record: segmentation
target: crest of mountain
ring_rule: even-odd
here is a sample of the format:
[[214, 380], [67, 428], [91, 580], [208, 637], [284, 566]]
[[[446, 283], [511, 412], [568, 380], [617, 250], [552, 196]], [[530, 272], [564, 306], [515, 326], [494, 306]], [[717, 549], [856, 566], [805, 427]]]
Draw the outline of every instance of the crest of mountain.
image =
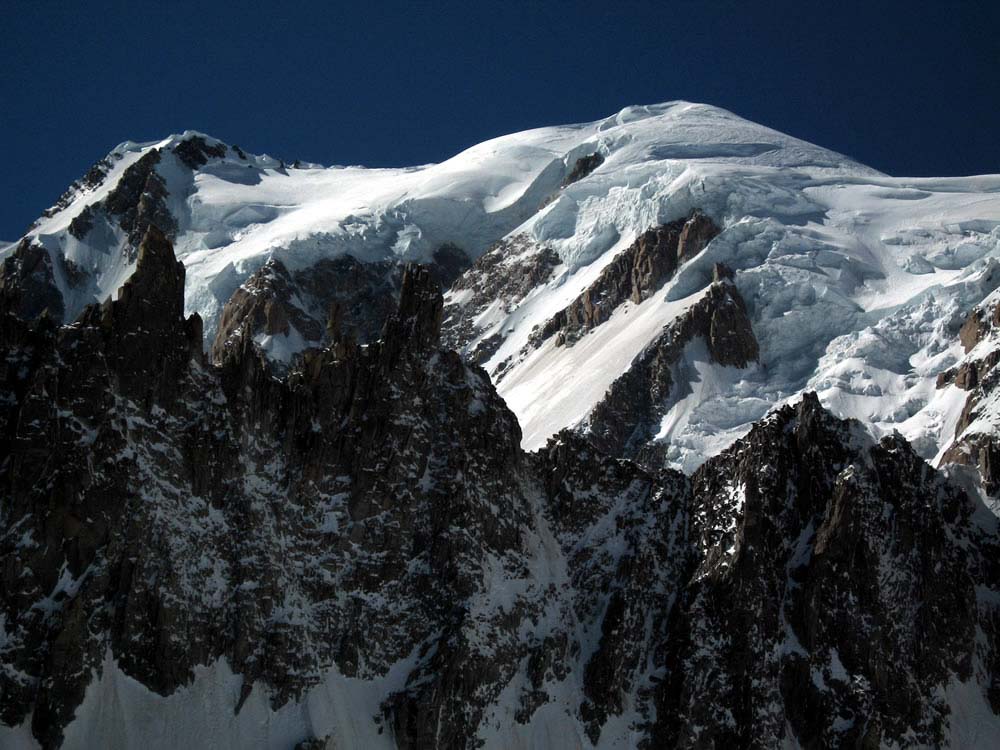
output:
[[0, 248], [0, 487], [0, 745], [35, 747], [414, 747], [991, 746], [1000, 740], [1000, 546], [998, 510], [1000, 176], [907, 179], [889, 176], [711, 106], [676, 102], [628, 109], [598, 122], [528, 131], [482, 143], [441, 164], [392, 171], [283, 162], [192, 132], [150, 144], [122, 143], [81, 178], [15, 243]]

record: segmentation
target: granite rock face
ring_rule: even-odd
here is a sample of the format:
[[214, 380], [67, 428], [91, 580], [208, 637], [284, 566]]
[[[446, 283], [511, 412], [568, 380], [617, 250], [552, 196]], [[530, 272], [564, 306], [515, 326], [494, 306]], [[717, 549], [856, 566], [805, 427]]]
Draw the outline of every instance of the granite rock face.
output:
[[273, 355], [278, 365], [287, 365], [290, 358], [282, 356], [281, 346], [284, 341], [296, 353], [303, 348], [332, 343], [332, 334], [336, 331], [353, 337], [360, 343], [367, 343], [377, 338], [386, 319], [395, 308], [403, 269], [395, 264], [362, 264], [349, 255], [332, 260], [322, 260], [308, 268], [290, 272], [278, 258], [272, 258], [237, 289], [223, 309], [216, 336], [210, 351], [213, 361], [222, 361], [226, 348], [238, 343], [245, 330], [249, 331], [263, 350]]
[[[125, 142], [89, 170], [42, 217], [61, 221], [58, 239], [42, 231], [26, 236], [17, 252], [6, 256], [0, 264], [0, 297], [22, 317], [35, 317], [45, 308], [58, 323], [71, 322], [88, 303], [103, 302], [133, 269], [140, 243], [151, 226], [184, 248], [186, 263], [197, 248], [214, 250], [229, 246], [250, 227], [259, 227], [277, 219], [282, 210], [266, 202], [219, 214], [198, 195], [202, 181], [248, 187], [258, 184], [266, 169], [287, 178], [285, 163], [266, 157], [249, 158], [241, 149], [189, 131], [143, 148]], [[360, 261], [351, 255], [334, 253], [288, 269], [281, 260], [296, 256], [287, 246], [276, 245], [249, 264], [228, 265], [209, 292], [218, 307], [207, 312], [207, 349], [214, 357], [247, 315], [260, 336], [274, 336], [264, 330], [276, 327], [292, 337], [274, 345], [278, 370], [303, 348], [327, 344], [326, 326], [331, 316], [336, 317], [364, 343], [374, 338], [397, 302], [403, 263], [388, 253], [387, 259]], [[445, 289], [471, 265], [467, 252], [453, 242], [442, 242], [427, 259], [440, 288]], [[274, 315], [288, 317], [287, 326], [278, 319], [263, 325], [265, 298]], [[221, 320], [224, 306], [238, 283], [242, 289]], [[315, 241], [328, 244], [329, 235]]]
[[[116, 220], [119, 227], [127, 233], [128, 241], [127, 249], [130, 253], [135, 251], [149, 226], [155, 226], [170, 238], [177, 229], [176, 220], [171, 213], [166, 201], [168, 194], [164, 178], [154, 169], [162, 158], [159, 150], [155, 149], [150, 151], [124, 171], [122, 177], [105, 200], [102, 207], [108, 218]], [[92, 213], [96, 210], [87, 206]], [[81, 232], [86, 233], [81, 227]]]
[[580, 336], [609, 319], [612, 313], [618, 306], [627, 301], [638, 304], [662, 287], [674, 274], [679, 266], [702, 251], [720, 230], [707, 215], [694, 211], [691, 216], [648, 230], [640, 235], [633, 244], [619, 254], [604, 268], [599, 276], [579, 297], [544, 324], [532, 338], [536, 346], [556, 334], [557, 342], [572, 345]]
[[209, 163], [212, 158], [224, 158], [227, 152], [227, 146], [221, 143], [209, 144], [203, 137], [193, 136], [185, 139], [175, 146], [173, 151], [188, 168], [195, 170]]
[[[129, 562], [109, 557], [110, 550], [136, 555], [151, 529], [140, 530], [141, 539], [129, 538], [122, 528], [140, 521], [148, 508], [135, 506], [143, 492], [159, 493], [171, 480], [171, 474], [149, 474], [148, 456], [157, 454], [154, 421], [168, 418], [161, 405], [178, 403], [200, 363], [200, 319], [182, 317], [184, 271], [163, 234], [150, 227], [139, 249], [136, 274], [121, 288], [118, 300], [87, 308], [76, 323], [57, 329], [43, 319], [25, 322], [7, 314], [4, 345], [23, 353], [18, 367], [6, 367], [3, 390], [14, 405], [5, 413], [4, 444], [10, 448], [0, 468], [5, 498], [3, 602], [8, 626], [5, 653], [4, 720], [35, 701], [36, 727], [55, 730], [70, 717], [86, 686], [66, 675], [84, 676], [93, 628], [106, 627], [105, 637], [127, 625], [126, 598], [146, 596], [141, 590], [128, 591]], [[172, 660], [184, 647], [154, 643], [165, 634], [147, 632], [129, 659], [156, 658], [168, 671], [183, 668]], [[104, 600], [89, 598], [91, 580], [117, 611], [118, 623], [101, 620]], [[183, 451], [198, 453], [198, 442], [193, 433], [183, 440]], [[145, 431], [147, 444], [132, 448], [130, 441]], [[200, 420], [190, 412], [184, 412], [196, 434]], [[199, 654], [197, 643], [191, 642], [192, 654]], [[119, 585], [123, 599], [114, 599]], [[213, 470], [209, 462], [200, 471]]]
[[[347, 337], [363, 345], [375, 341], [399, 301], [405, 265], [392, 261], [362, 263], [348, 254], [334, 259], [323, 259], [308, 267], [289, 271], [279, 258], [271, 258], [236, 290], [224, 307], [210, 352], [213, 361], [222, 362], [227, 348], [238, 344], [245, 330], [250, 332], [255, 344], [268, 359], [273, 369], [284, 371], [304, 349], [329, 346], [339, 337]], [[457, 247], [444, 245], [435, 254], [435, 264], [425, 266], [433, 281], [441, 288], [468, 266], [467, 257]]]
[[[321, 662], [341, 664], [346, 674], [381, 669], [441, 628], [454, 609], [432, 593], [451, 588], [457, 598], [471, 586], [459, 559], [515, 543], [514, 519], [485, 519], [473, 511], [482, 496], [495, 500], [509, 492], [518, 458], [518, 427], [481, 374], [468, 370], [454, 354], [434, 354], [442, 301], [436, 282], [425, 269], [412, 268], [403, 275], [400, 307], [377, 342], [363, 348], [339, 337], [330, 349], [314, 352], [284, 381], [273, 380], [249, 336], [226, 353], [219, 368], [208, 367], [201, 356], [199, 320], [182, 316], [183, 270], [162, 233], [150, 228], [139, 250], [136, 273], [113, 302], [88, 308], [74, 324], [56, 330], [7, 316], [5, 335], [24, 353], [17, 367], [6, 368], [5, 390], [17, 403], [5, 416], [4, 437], [11, 450], [2, 466], [5, 506], [3, 601], [6, 629], [3, 721], [14, 724], [31, 708], [38, 739], [52, 746], [80, 701], [92, 668], [109, 647], [128, 673], [166, 695], [189, 678], [192, 666], [226, 655], [251, 682], [265, 680], [282, 703], [309, 684]], [[342, 608], [338, 618], [317, 611], [304, 629], [274, 621], [276, 608], [303, 606]], [[397, 577], [401, 615], [375, 605]], [[455, 432], [453, 458], [440, 442], [431, 442], [441, 432]], [[465, 451], [479, 443], [483, 467], [468, 463]], [[303, 652], [300, 639], [316, 640], [318, 652]], [[405, 526], [412, 542], [400, 545], [396, 531]]]
[[[277, 376], [256, 344], [257, 324], [234, 327], [210, 364], [200, 350], [200, 319], [183, 315], [184, 272], [165, 233], [151, 225], [139, 245], [135, 273], [113, 301], [89, 307], [69, 326], [5, 311], [0, 326], [6, 360], [0, 366], [3, 524], [0, 534], [0, 622], [3, 627], [0, 720], [14, 726], [29, 717], [41, 746], [56, 747], [108, 652], [126, 673], [155, 693], [168, 696], [192, 679], [194, 667], [224, 659], [244, 680], [232, 710], [238, 712], [254, 685], [265, 687], [274, 708], [298, 700], [331, 669], [363, 682], [405, 665], [406, 673], [373, 717], [398, 747], [460, 748], [503, 744], [518, 730], [564, 716], [583, 744], [694, 747], [943, 745], [959, 715], [951, 691], [960, 684], [1000, 711], [997, 528], [983, 522], [982, 503], [921, 460], [900, 437], [875, 442], [857, 424], [832, 417], [812, 395], [763, 419], [748, 435], [689, 477], [606, 454], [584, 435], [563, 431], [535, 454], [522, 451], [518, 424], [483, 371], [440, 345], [443, 305], [439, 281], [428, 268], [406, 266], [399, 281], [399, 302], [364, 346], [338, 324]], [[758, 355], [738, 293], [720, 268], [714, 285], [644, 366], [669, 370], [670, 347], [700, 336], [718, 362], [740, 367]], [[244, 319], [277, 330], [295, 318], [274, 308], [243, 298]], [[325, 738], [306, 735], [302, 747], [322, 746]]]
[[834, 419], [809, 395], [797, 406], [776, 412], [725, 453], [705, 464], [693, 477], [692, 534], [701, 557], [667, 641], [669, 672], [661, 684], [656, 741], [673, 746], [757, 746], [792, 736], [804, 747], [845, 746], [874, 747], [896, 744], [946, 745], [949, 709], [943, 688], [951, 681], [979, 680], [984, 693], [993, 689], [974, 635], [985, 623], [994, 649], [996, 632], [980, 609], [976, 592], [995, 587], [995, 532], [975, 524], [976, 503], [930, 468], [898, 437], [875, 443], [855, 424]]
[[[87, 205], [69, 221], [68, 232], [75, 241], [84, 241], [94, 233], [103, 238], [96, 241], [101, 247], [106, 242], [121, 246], [114, 251], [124, 256], [125, 262], [134, 263], [140, 244], [152, 226], [171, 240], [177, 229], [177, 221], [168, 204], [169, 195], [165, 181], [156, 169], [163, 156], [159, 149], [152, 149], [124, 169], [115, 185], [102, 200]], [[28, 318], [35, 317], [45, 308], [57, 322], [62, 323], [66, 314], [74, 315], [55, 280], [57, 272], [65, 280], [70, 292], [77, 292], [91, 301], [94, 296], [86, 293], [93, 288], [96, 268], [79, 267], [62, 253], [48, 250], [25, 238], [15, 253], [6, 259], [0, 270], [0, 288], [6, 300], [21, 299], [17, 315]], [[94, 165], [82, 179], [77, 181], [46, 215], [59, 211], [69, 206], [78, 193], [96, 189], [107, 177], [114, 164], [110, 157]]]
[[101, 184], [105, 179], [118, 157], [110, 155], [94, 163], [83, 177], [74, 181], [52, 207], [43, 211], [42, 217], [47, 218], [66, 208], [80, 191], [92, 189]]
[[26, 239], [17, 244], [15, 251], [0, 264], [0, 310], [11, 313], [20, 318], [35, 319], [47, 310], [50, 317], [59, 322], [63, 320], [64, 307], [62, 297], [54, 280], [54, 266], [51, 253]]
[[744, 301], [731, 279], [733, 273], [723, 265], [715, 268], [715, 281], [702, 298], [685, 313], [665, 328], [661, 334], [635, 358], [624, 374], [614, 381], [602, 400], [596, 405], [582, 429], [599, 448], [612, 455], [643, 459], [656, 464], [658, 449], [654, 441], [661, 420], [675, 400], [678, 383], [677, 365], [689, 344], [697, 337], [704, 341], [710, 361], [719, 365], [744, 368], [759, 358], [759, 346], [753, 332]]
[[985, 490], [992, 496], [1000, 492], [1000, 393], [1000, 371], [995, 367], [1000, 361], [1000, 306], [994, 294], [972, 310], [959, 332], [959, 338], [966, 355], [958, 364], [941, 374], [937, 382], [938, 388], [953, 385], [967, 392], [963, 409], [955, 425], [954, 441], [944, 454], [944, 462], [971, 466], [979, 473]]
[[443, 342], [449, 347], [462, 352], [473, 362], [481, 365], [492, 356], [503, 341], [505, 331], [498, 331], [481, 342], [471, 351], [467, 351], [468, 345], [484, 328], [480, 318], [491, 306], [498, 305], [505, 311], [510, 311], [530, 293], [553, 278], [562, 261], [555, 252], [544, 246], [538, 247], [528, 237], [516, 236], [498, 242], [472, 264], [471, 268], [455, 280], [449, 291], [449, 298], [457, 303], [449, 306], [442, 333]]

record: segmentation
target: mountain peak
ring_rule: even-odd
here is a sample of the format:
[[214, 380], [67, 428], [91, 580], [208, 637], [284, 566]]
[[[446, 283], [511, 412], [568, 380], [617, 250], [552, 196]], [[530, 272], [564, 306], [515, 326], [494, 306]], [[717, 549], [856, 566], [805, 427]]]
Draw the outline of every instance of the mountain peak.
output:
[[[740, 434], [773, 403], [813, 388], [824, 398], [824, 349], [891, 307], [978, 272], [976, 264], [996, 241], [991, 233], [1000, 216], [995, 179], [909, 180], [890, 178], [840, 155], [700, 102], [676, 101], [626, 107], [600, 121], [527, 130], [480, 143], [439, 164], [393, 169], [317, 166], [256, 156], [194, 129], [153, 142], [124, 144], [74, 186], [32, 229], [27, 240], [53, 260], [49, 284], [70, 321], [88, 304], [112, 296], [134, 269], [136, 250], [147, 225], [165, 231], [186, 271], [184, 310], [201, 316], [207, 343], [243, 317], [223, 313], [233, 295], [271, 261], [279, 261], [287, 279], [281, 284], [250, 285], [281, 294], [281, 304], [244, 299], [251, 320], [271, 320], [257, 343], [286, 364], [305, 348], [324, 344], [331, 303], [364, 340], [372, 339], [399, 294], [402, 263], [418, 262], [444, 269], [442, 258], [454, 258], [454, 269], [437, 276], [451, 280], [472, 261], [485, 261], [467, 277], [468, 288], [445, 297], [445, 337], [461, 327], [472, 339], [450, 339], [477, 356], [521, 417], [527, 447], [539, 447], [559, 429], [584, 423], [611, 386], [672, 321], [681, 319], [711, 284], [716, 263], [729, 267], [759, 346], [761, 369], [780, 361], [780, 386], [757, 373], [743, 385], [750, 397], [731, 395], [738, 417], [700, 413], [712, 402], [714, 385], [671, 408], [654, 434], [659, 442], [673, 442], [673, 464], [689, 470]], [[604, 269], [637, 241], [696, 213], [706, 217], [719, 234], [679, 265], [667, 285], [649, 298], [587, 296]], [[538, 335], [566, 308], [603, 322], [572, 346], [535, 346]], [[950, 439], [929, 422], [913, 426], [933, 453]], [[552, 366], [565, 367], [575, 388], [557, 388], [547, 372]], [[648, 275], [662, 260], [643, 255], [631, 272]], [[643, 283], [615, 278], [608, 288], [644, 288]], [[615, 365], [608, 367], [603, 351], [614, 351]], [[501, 305], [489, 291], [510, 294]], [[463, 299], [482, 299], [466, 310]]]
[[597, 122], [533, 129], [480, 143], [439, 164], [395, 169], [301, 165], [249, 154], [195, 130], [120, 148], [96, 165], [12, 248], [0, 251], [0, 497], [0, 644], [0, 745], [128, 746], [529, 747], [555, 738], [569, 746], [967, 746], [1000, 734], [997, 515], [1000, 456], [1000, 177], [902, 180], [706, 104], [670, 102], [626, 108]]

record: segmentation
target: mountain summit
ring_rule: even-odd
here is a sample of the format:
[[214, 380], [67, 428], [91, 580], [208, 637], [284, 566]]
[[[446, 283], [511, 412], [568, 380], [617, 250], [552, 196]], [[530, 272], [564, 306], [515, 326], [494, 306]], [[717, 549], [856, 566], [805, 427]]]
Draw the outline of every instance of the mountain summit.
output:
[[991, 746], [1000, 741], [1000, 389], [1000, 177], [896, 178], [711, 106], [677, 102], [629, 108], [598, 122], [532, 130], [481, 143], [440, 164], [398, 169], [324, 167], [254, 155], [193, 130], [145, 145], [125, 142], [93, 166], [17, 242], [0, 251], [0, 693], [0, 747], [662, 747]]
[[[481, 143], [440, 164], [404, 169], [328, 168], [255, 156], [193, 130], [148, 144], [123, 143], [97, 164], [4, 255], [9, 271], [33, 289], [27, 307], [70, 323], [86, 305], [110, 297], [132, 271], [140, 236], [151, 223], [164, 231], [187, 270], [185, 308], [204, 320], [205, 348], [217, 356], [245, 319], [256, 329], [256, 344], [281, 366], [307, 347], [324, 344], [331, 304], [362, 342], [373, 339], [397, 297], [401, 262], [430, 262], [446, 294], [445, 341], [484, 366], [521, 422], [525, 448], [537, 448], [562, 428], [586, 428], [603, 397], [638, 358], [648, 357], [663, 328], [701, 299], [719, 262], [731, 269], [761, 355], [747, 368], [720, 367], [694, 343], [675, 356], [672, 396], [647, 415], [634, 444], [659, 443], [670, 465], [689, 471], [740, 436], [775, 404], [813, 389], [836, 413], [861, 419], [883, 435], [898, 429], [929, 460], [945, 453], [963, 400], [934, 388], [938, 374], [961, 356], [951, 331], [922, 329], [919, 321], [929, 315], [939, 321], [966, 312], [995, 287], [989, 261], [1000, 241], [1000, 177], [903, 179], [888, 177], [844, 157], [706, 105], [674, 102], [627, 108], [599, 122], [526, 131]], [[713, 237], [705, 252], [690, 252], [668, 276], [643, 281], [639, 292], [611, 293], [616, 275], [649, 273], [629, 263], [645, 234], [697, 213], [711, 221]], [[567, 329], [556, 320], [589, 307], [602, 311], [582, 328]], [[886, 362], [877, 341], [894, 337], [904, 358]]]

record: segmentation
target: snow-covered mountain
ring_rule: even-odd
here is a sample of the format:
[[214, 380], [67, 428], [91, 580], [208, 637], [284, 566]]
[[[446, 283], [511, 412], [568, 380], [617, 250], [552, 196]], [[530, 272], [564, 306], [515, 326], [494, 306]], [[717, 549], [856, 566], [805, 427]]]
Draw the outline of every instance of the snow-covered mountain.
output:
[[[888, 177], [851, 160], [705, 105], [678, 103], [629, 108], [600, 122], [528, 131], [482, 143], [439, 165], [403, 169], [325, 168], [259, 157], [191, 132], [155, 143], [119, 145], [37, 222], [25, 239], [46, 249], [67, 322], [87, 304], [113, 294], [133, 268], [137, 228], [160, 215], [187, 270], [185, 308], [202, 316], [208, 349], [227, 300], [270, 259], [291, 275], [308, 273], [319, 261], [350, 257], [365, 264], [390, 261], [432, 261], [442, 248], [454, 249], [448, 278], [500, 242], [504, 265], [550, 253], [546, 275], [511, 299], [491, 299], [468, 310], [470, 283], [448, 293], [448, 315], [466, 330], [445, 339], [470, 353], [488, 339], [490, 355], [478, 357], [523, 425], [525, 448], [537, 448], [561, 428], [585, 425], [594, 406], [658, 333], [702, 296], [717, 262], [731, 267], [760, 346], [759, 360], [747, 368], [718, 367], [693, 346], [676, 362], [680, 383], [647, 432], [665, 445], [668, 463], [689, 471], [730, 443], [776, 404], [813, 389], [835, 413], [860, 419], [881, 434], [897, 429], [931, 460], [946, 451], [963, 399], [951, 389], [936, 390], [936, 377], [959, 358], [951, 328], [997, 284], [990, 260], [1000, 252], [1000, 176], [910, 179]], [[607, 266], [647, 230], [687, 216], [696, 209], [712, 218], [720, 234], [648, 299], [623, 301], [579, 343], [561, 347], [555, 337], [531, 343], [532, 333], [583, 294]], [[284, 359], [321, 338], [330, 301], [296, 288], [291, 325], [260, 341], [275, 356]]]
[[13, 245], [0, 250], [2, 485], [0, 535], [0, 745], [151, 747], [206, 743], [215, 747], [368, 747], [903, 746], [994, 746], [1000, 737], [1000, 565], [996, 494], [1000, 489], [1000, 176], [899, 179], [710, 106], [676, 102], [628, 109], [598, 122], [533, 130], [484, 142], [438, 165], [384, 170], [281, 162], [191, 131], [150, 144], [123, 143], [101, 160]]

